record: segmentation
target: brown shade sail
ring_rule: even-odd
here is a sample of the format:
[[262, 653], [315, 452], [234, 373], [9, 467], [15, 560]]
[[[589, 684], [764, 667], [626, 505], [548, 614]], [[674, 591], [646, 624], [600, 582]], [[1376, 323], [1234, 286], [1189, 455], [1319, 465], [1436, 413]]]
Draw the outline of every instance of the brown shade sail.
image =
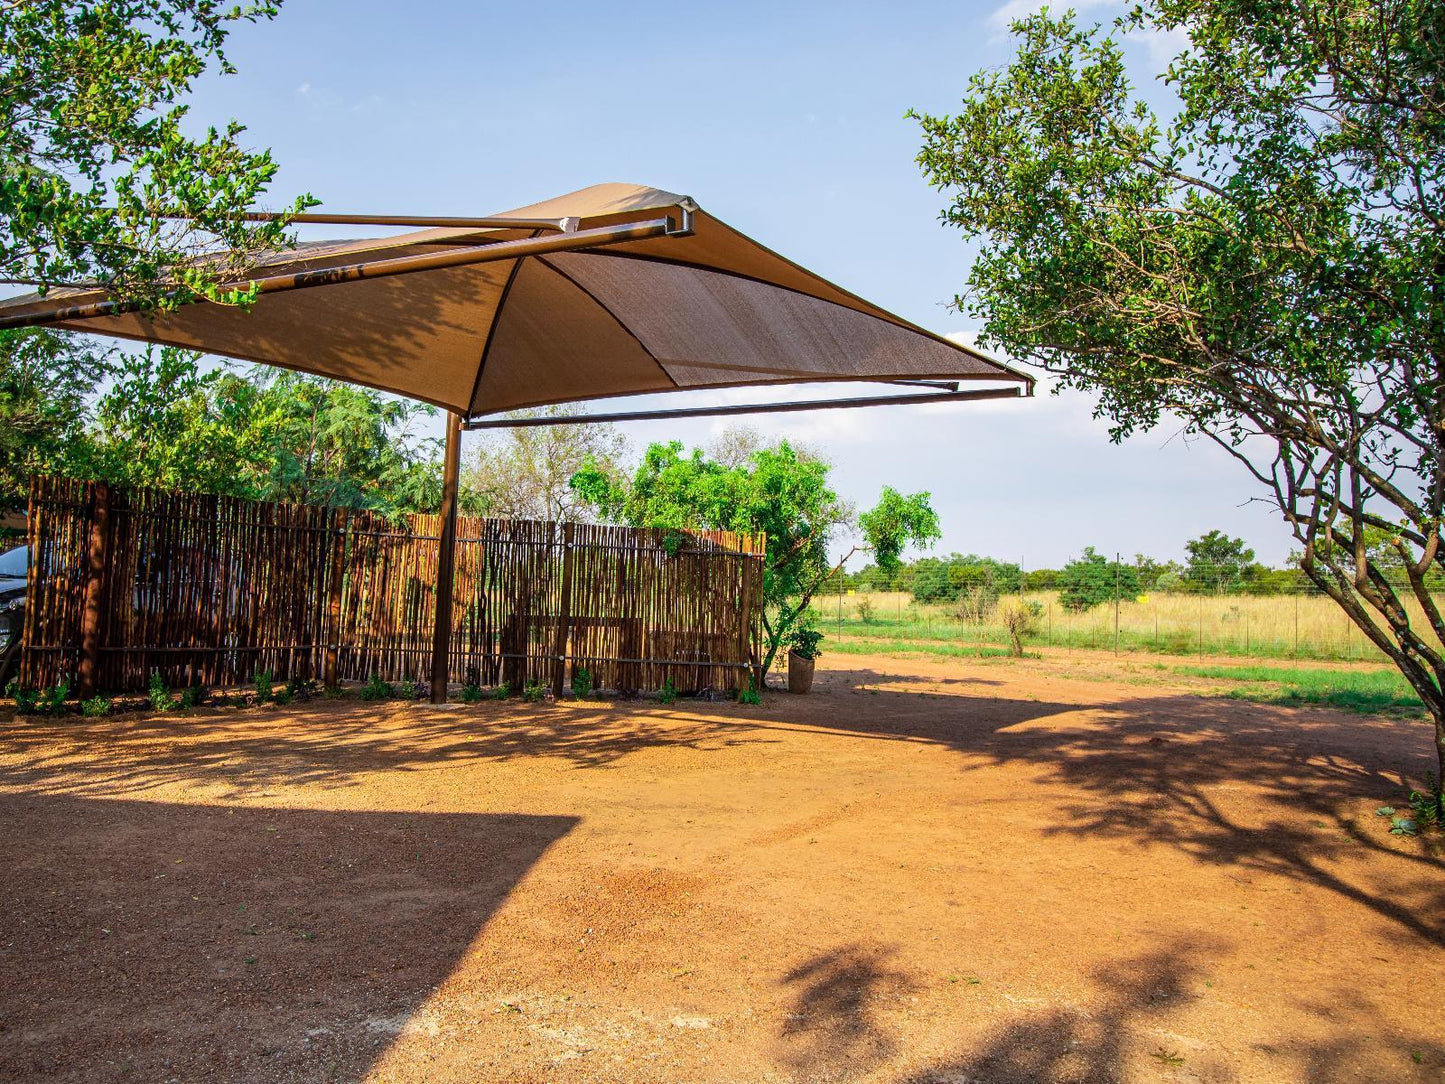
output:
[[171, 345], [335, 377], [430, 402], [467, 418], [520, 408], [617, 396], [744, 385], [934, 379], [1033, 383], [1030, 377], [886, 312], [785, 259], [697, 208], [689, 197], [632, 184], [603, 184], [470, 224], [448, 225], [383, 238], [310, 243], [267, 257], [252, 275], [267, 282], [250, 311], [202, 301], [157, 315], [119, 310], [98, 290], [60, 290], [0, 302], [0, 326], [33, 323]]

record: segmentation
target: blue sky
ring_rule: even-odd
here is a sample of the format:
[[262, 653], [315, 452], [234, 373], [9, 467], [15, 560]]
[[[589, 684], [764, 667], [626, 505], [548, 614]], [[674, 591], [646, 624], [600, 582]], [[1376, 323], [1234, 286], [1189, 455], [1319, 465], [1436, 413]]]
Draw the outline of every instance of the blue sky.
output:
[[[913, 162], [919, 138], [904, 109], [949, 110], [974, 70], [1006, 62], [1011, 47], [1003, 26], [1028, 3], [740, 3], [699, 5], [394, 3], [289, 0], [277, 21], [235, 31], [229, 52], [240, 74], [204, 80], [194, 103], [197, 122], [244, 121], [252, 144], [272, 147], [281, 164], [276, 200], [308, 190], [335, 211], [486, 214], [604, 181], [637, 182], [688, 194], [716, 215], [828, 278], [937, 332], [969, 337], [974, 329], [946, 303], [963, 284], [973, 250], [936, 220], [945, 199], [924, 184]], [[941, 548], [1023, 560], [1029, 568], [1058, 564], [1084, 547], [1178, 558], [1186, 540], [1216, 526], [1247, 538], [1264, 560], [1283, 560], [1289, 537], [1240, 470], [1219, 451], [1165, 428], [1113, 447], [1086, 398], [1073, 395], [1029, 401], [776, 416], [754, 422], [758, 430], [805, 440], [833, 460], [838, 491], [865, 507], [884, 485], [932, 492], [945, 532]], [[723, 422], [629, 424], [625, 431], [638, 446], [659, 438], [705, 443]], [[1157, 71], [1170, 43], [1142, 40], [1130, 46], [1142, 78]], [[1075, 3], [1105, 21], [1117, 6]]]

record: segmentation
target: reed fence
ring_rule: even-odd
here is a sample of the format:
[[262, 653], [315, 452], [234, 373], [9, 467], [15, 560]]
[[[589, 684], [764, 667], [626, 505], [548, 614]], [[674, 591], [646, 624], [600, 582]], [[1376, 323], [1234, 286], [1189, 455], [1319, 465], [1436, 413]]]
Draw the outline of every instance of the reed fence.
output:
[[[398, 523], [372, 513], [143, 489], [121, 490], [68, 479], [35, 478], [27, 521], [30, 561], [20, 681], [35, 688], [63, 681], [117, 692], [144, 688], [156, 670], [170, 686], [243, 684], [268, 671], [278, 680], [419, 680], [430, 673], [440, 524], [437, 516], [414, 515]], [[621, 527], [465, 518], [458, 521], [449, 670], [454, 682], [562, 685], [584, 667], [598, 685], [624, 691], [655, 689], [668, 680], [680, 691], [743, 689], [758, 658], [764, 539], [720, 531], [670, 532]]]

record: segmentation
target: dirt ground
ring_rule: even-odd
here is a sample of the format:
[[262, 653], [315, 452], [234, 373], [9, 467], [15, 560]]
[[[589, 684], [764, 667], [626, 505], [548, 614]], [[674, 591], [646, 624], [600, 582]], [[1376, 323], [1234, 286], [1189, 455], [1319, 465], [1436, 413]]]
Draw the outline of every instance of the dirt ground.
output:
[[769, 695], [761, 708], [705, 702], [430, 705], [317, 701], [276, 710], [198, 712], [187, 717], [0, 723], [0, 974], [0, 1079], [84, 1081], [874, 1081], [891, 1083], [1068, 1081], [1445, 1081], [1445, 861], [1426, 841], [1392, 838], [1373, 809], [1399, 797], [1402, 769], [1418, 781], [1430, 764], [1425, 724], [1209, 699], [1180, 683], [1138, 682], [1113, 661], [1057, 657], [1022, 662], [827, 658], [812, 696]]

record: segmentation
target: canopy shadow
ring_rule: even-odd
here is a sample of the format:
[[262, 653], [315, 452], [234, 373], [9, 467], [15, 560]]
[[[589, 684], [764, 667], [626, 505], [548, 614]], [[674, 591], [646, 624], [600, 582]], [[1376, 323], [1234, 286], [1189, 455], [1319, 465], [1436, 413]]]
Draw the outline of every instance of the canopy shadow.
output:
[[0, 913], [0, 1080], [360, 1080], [458, 960], [531, 866], [579, 821], [567, 816], [345, 812], [100, 800], [0, 794], [0, 817], [6, 825], [0, 859], [7, 871], [6, 906]]

